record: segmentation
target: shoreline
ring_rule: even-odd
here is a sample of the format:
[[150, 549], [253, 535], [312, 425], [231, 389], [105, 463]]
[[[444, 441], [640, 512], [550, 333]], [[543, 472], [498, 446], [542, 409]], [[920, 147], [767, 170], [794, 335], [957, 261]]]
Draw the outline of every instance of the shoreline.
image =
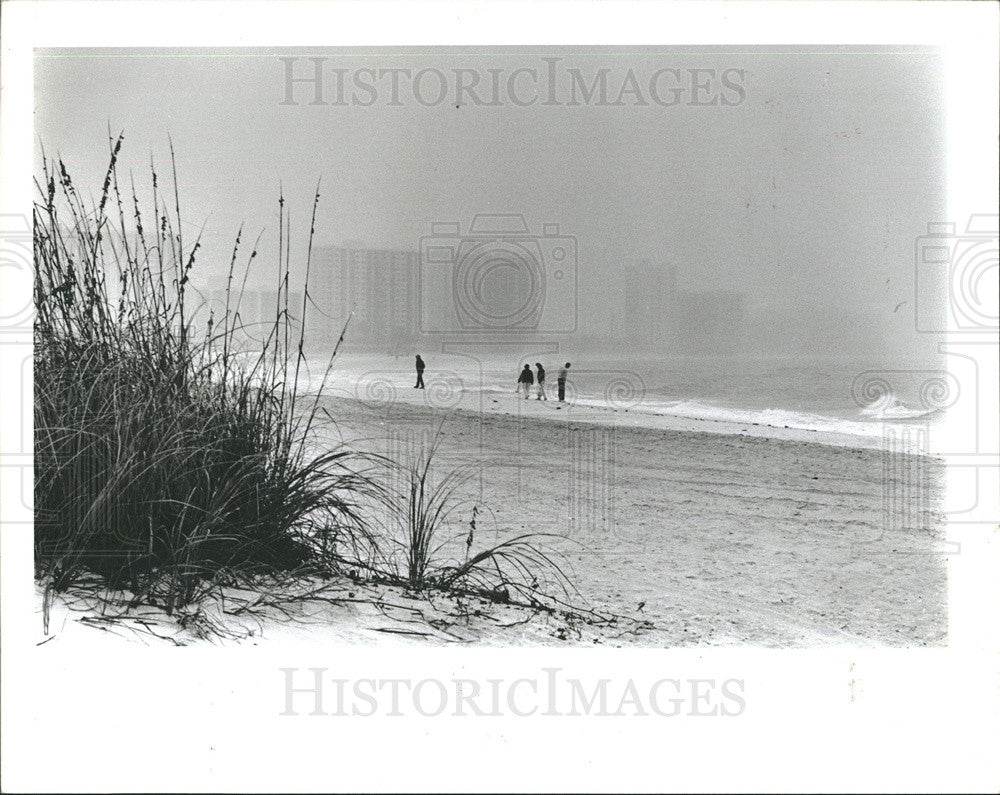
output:
[[358, 391], [334, 387], [324, 392], [323, 400], [352, 403], [374, 412], [390, 410], [395, 405], [409, 409], [432, 412], [443, 417], [453, 414], [465, 417], [500, 416], [519, 420], [538, 421], [569, 425], [573, 424], [608, 428], [639, 429], [664, 432], [757, 438], [858, 450], [876, 450], [939, 458], [934, 452], [920, 449], [912, 433], [913, 425], [901, 420], [887, 420], [880, 424], [881, 434], [868, 436], [842, 432], [774, 425], [756, 422], [739, 422], [721, 419], [697, 418], [633, 409], [595, 406], [568, 402], [559, 405], [553, 398], [547, 401], [486, 392], [469, 392], [442, 394], [431, 384], [428, 389], [400, 388], [383, 385], [369, 397], [358, 396]]
[[[508, 361], [446, 351], [424, 372], [425, 390], [414, 389], [415, 372], [409, 359], [400, 355], [340, 354], [325, 383], [323, 395], [360, 401], [369, 408], [384, 408], [396, 402], [422, 408], [562, 420], [569, 414], [572, 422], [772, 438], [859, 449], [889, 449], [933, 456], [936, 448], [930, 443], [941, 435], [933, 431], [946, 419], [943, 411], [921, 410], [923, 398], [875, 394], [871, 406], [859, 406], [852, 372], [873, 364], [847, 367], [832, 362], [830, 370], [814, 367], [797, 380], [789, 380], [786, 366], [776, 369], [773, 360], [762, 360], [759, 372], [744, 361], [731, 376], [716, 364], [685, 383], [682, 363], [664, 360], [606, 362], [599, 358], [571, 371], [567, 386], [567, 403], [557, 405], [555, 372], [550, 369], [545, 387], [549, 401], [537, 401], [533, 385], [528, 401], [517, 395]], [[302, 390], [314, 394], [328, 360], [308, 359]], [[817, 400], [817, 390], [828, 395], [851, 393], [850, 405]], [[919, 409], [909, 409], [902, 401], [908, 401]]]

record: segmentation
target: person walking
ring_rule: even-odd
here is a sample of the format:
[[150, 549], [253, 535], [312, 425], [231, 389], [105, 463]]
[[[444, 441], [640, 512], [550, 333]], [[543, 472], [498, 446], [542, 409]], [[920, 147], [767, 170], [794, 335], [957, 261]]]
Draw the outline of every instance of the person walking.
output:
[[557, 378], [558, 392], [558, 398], [559, 402], [565, 402], [565, 388], [568, 372], [571, 366], [571, 362], [566, 362], [564, 367], [560, 368]]
[[423, 373], [425, 369], [425, 364], [419, 353], [416, 357], [416, 367], [417, 379], [414, 388], [424, 389]]
[[520, 373], [518, 380], [518, 387], [523, 393], [526, 400], [530, 398], [530, 390], [531, 386], [534, 382], [534, 377], [529, 365], [525, 364], [523, 369]]
[[545, 391], [545, 371], [542, 365], [536, 362], [537, 374], [537, 395], [536, 399], [541, 400], [547, 400], [547, 395]]

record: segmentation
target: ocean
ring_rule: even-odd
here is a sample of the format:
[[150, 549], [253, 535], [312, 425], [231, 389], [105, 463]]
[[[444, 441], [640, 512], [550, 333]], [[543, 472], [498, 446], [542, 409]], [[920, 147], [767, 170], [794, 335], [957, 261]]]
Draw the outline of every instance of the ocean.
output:
[[[587, 359], [572, 357], [566, 399], [576, 404], [623, 412], [647, 413], [696, 419], [831, 432], [868, 437], [881, 435], [885, 424], [923, 426], [940, 422], [946, 409], [956, 398], [957, 384], [943, 369], [916, 362], [889, 362], [872, 360], [763, 358], [697, 359], [682, 357], [655, 358]], [[496, 397], [515, 394], [517, 375], [524, 363], [543, 362], [548, 398], [555, 399], [556, 374], [565, 359], [553, 354], [506, 359], [465, 354], [423, 352], [427, 403], [442, 408], [473, 407], [485, 396]], [[337, 355], [324, 391], [376, 404], [413, 400], [415, 373], [412, 357], [353, 353]], [[308, 387], [316, 389], [327, 361], [312, 357], [309, 363]]]

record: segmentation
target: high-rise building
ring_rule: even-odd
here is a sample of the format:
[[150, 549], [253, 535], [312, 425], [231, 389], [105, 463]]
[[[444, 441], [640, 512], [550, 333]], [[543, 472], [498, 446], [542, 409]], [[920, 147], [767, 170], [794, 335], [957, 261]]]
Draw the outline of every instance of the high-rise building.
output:
[[714, 354], [728, 355], [738, 353], [742, 346], [745, 316], [744, 295], [728, 291], [704, 291], [700, 292], [678, 292], [675, 298], [676, 335], [674, 342], [674, 352], [693, 355]]
[[661, 265], [644, 260], [622, 264], [616, 272], [616, 289], [603, 298], [591, 325], [600, 324], [601, 341], [616, 348], [670, 354], [703, 355], [727, 355], [737, 353], [742, 346], [746, 313], [743, 294], [725, 290], [691, 291], [678, 289], [676, 268], [671, 265]]
[[349, 320], [347, 341], [350, 346], [392, 352], [411, 343], [418, 330], [417, 283], [420, 256], [414, 251], [344, 247], [321, 247], [313, 252], [313, 269], [309, 292], [315, 306], [311, 307], [308, 321], [310, 341], [334, 343]]

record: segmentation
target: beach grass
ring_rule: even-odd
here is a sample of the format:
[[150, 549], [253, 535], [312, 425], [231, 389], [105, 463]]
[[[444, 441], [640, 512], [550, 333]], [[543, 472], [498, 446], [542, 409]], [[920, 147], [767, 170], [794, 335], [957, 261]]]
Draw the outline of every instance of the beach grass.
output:
[[[473, 465], [459, 466], [442, 471], [434, 464], [443, 436], [444, 424], [442, 420], [430, 441], [413, 451], [407, 460], [388, 462], [397, 475], [388, 482], [401, 484], [387, 491], [391, 516], [397, 516], [400, 532], [385, 534], [392, 538], [402, 538], [403, 566], [396, 566], [400, 579], [413, 589], [435, 587], [488, 595], [496, 601], [507, 602], [516, 597], [531, 603], [554, 591], [567, 596], [574, 588], [553, 550], [546, 551], [546, 541], [557, 538], [552, 534], [526, 533], [478, 550], [477, 526], [483, 506], [463, 493], [463, 489], [478, 471]], [[455, 532], [459, 523], [454, 517], [462, 509], [469, 510], [469, 519], [459, 534]], [[463, 555], [455, 557], [456, 550], [462, 550]]]
[[61, 161], [45, 160], [34, 212], [35, 299], [35, 573], [57, 592], [96, 573], [109, 585], [172, 608], [195, 600], [218, 579], [245, 572], [286, 571], [307, 563], [339, 533], [354, 533], [362, 522], [355, 508], [357, 494], [369, 486], [360, 458], [348, 449], [314, 451], [308, 443], [318, 417], [315, 399], [300, 394], [297, 376], [302, 360], [306, 307], [289, 307], [288, 231], [283, 199], [279, 200], [281, 232], [277, 272], [279, 296], [271, 326], [254, 348], [240, 317], [237, 261], [245, 256], [248, 271], [258, 256], [256, 245], [245, 255], [238, 235], [232, 251], [224, 309], [196, 327], [193, 310], [204, 302], [191, 286], [201, 239], [183, 239], [178, 192], [164, 198], [152, 166], [153, 205], [143, 209], [134, 189], [121, 187], [117, 165], [123, 138], [113, 139], [101, 196], [87, 204]]

